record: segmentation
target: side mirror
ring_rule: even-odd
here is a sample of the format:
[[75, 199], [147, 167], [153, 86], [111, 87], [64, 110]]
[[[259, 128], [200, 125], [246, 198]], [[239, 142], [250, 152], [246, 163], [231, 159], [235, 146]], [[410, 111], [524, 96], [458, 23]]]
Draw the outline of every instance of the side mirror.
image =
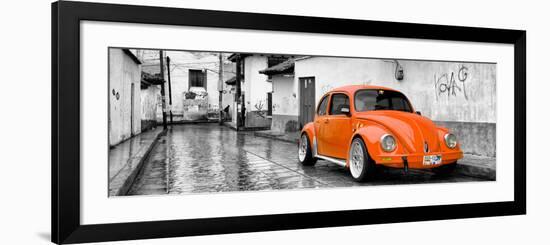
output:
[[419, 115], [421, 115], [421, 112], [419, 111], [414, 112]]
[[340, 113], [343, 114], [348, 115], [350, 114], [350, 110], [349, 105], [343, 105], [340, 109]]

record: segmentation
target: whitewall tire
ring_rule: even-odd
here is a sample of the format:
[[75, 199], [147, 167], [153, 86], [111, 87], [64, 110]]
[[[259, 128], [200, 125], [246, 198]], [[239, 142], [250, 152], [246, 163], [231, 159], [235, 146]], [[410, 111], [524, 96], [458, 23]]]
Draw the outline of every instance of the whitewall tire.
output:
[[351, 175], [355, 181], [361, 182], [369, 180], [373, 178], [375, 171], [375, 166], [374, 162], [370, 159], [368, 154], [367, 149], [362, 139], [358, 137], [353, 140], [350, 146], [349, 152], [348, 156], [349, 168]]

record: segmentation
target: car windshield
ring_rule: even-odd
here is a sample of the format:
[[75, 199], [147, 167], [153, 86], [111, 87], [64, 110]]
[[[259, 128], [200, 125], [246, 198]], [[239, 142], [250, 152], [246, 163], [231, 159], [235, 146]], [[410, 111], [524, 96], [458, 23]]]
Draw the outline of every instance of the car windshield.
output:
[[355, 110], [359, 112], [365, 111], [380, 110], [395, 110], [399, 111], [412, 112], [412, 108], [409, 103], [406, 97], [401, 93], [396, 91], [386, 90], [377, 90], [370, 89], [366, 90], [361, 90], [356, 93], [354, 102]]

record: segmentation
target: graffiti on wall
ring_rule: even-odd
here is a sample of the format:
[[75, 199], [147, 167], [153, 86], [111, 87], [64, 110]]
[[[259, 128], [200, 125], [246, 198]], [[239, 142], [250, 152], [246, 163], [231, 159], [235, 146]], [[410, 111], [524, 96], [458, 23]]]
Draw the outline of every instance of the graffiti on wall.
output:
[[434, 73], [434, 86], [437, 100], [441, 97], [446, 96], [450, 98], [458, 96], [463, 96], [465, 100], [468, 100], [467, 89], [468, 74], [468, 69], [465, 65], [460, 65], [457, 70], [449, 73], [440, 74]]

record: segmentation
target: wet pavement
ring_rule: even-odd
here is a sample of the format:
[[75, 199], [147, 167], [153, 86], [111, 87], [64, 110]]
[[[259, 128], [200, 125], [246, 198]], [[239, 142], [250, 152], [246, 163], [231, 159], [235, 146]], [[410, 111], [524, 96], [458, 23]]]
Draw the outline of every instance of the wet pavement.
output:
[[302, 166], [297, 159], [297, 144], [256, 136], [251, 132], [237, 132], [226, 127], [212, 124], [192, 124], [172, 126], [165, 135], [161, 137], [145, 163], [142, 170], [130, 190], [129, 195], [168, 194], [271, 190], [286, 189], [339, 187], [377, 185], [429, 183], [483, 181], [483, 179], [465, 176], [456, 173], [448, 176], [437, 176], [429, 171], [410, 171], [407, 175], [398, 169], [379, 169], [375, 180], [365, 183], [358, 183], [353, 180], [347, 170], [332, 163], [319, 159], [314, 166]]

